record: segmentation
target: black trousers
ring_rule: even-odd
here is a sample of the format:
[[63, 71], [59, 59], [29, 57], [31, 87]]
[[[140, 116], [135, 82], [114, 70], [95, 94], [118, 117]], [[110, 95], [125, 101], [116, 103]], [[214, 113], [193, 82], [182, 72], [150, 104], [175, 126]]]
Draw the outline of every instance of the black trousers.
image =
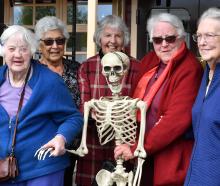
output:
[[77, 156], [73, 154], [71, 154], [70, 157], [70, 162], [71, 162], [70, 166], [65, 169], [64, 178], [64, 186], [72, 186], [73, 184], [73, 175], [76, 162], [77, 158]]

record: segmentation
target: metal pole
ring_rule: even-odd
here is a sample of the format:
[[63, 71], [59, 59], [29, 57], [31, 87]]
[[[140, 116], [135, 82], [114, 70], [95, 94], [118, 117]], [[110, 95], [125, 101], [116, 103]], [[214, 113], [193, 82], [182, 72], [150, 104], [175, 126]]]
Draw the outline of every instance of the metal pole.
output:
[[76, 45], [76, 14], [77, 4], [77, 0], [73, 0], [72, 3], [72, 8], [73, 12], [72, 16], [73, 14], [72, 27], [72, 60], [74, 63], [75, 59]]
[[[3, 32], [6, 26], [4, 23], [4, 0], [1, 0], [0, 3], [0, 37]], [[1, 56], [0, 59], [0, 67], [3, 63], [3, 60]]]

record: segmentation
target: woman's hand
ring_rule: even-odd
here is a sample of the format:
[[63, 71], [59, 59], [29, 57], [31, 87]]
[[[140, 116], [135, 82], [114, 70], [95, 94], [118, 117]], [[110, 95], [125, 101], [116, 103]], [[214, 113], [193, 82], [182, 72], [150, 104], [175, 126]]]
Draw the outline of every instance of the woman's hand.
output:
[[122, 144], [117, 146], [116, 147], [114, 150], [114, 155], [115, 159], [118, 159], [120, 155], [125, 161], [126, 161], [130, 159], [133, 159], [134, 157], [134, 156], [131, 151], [130, 146], [126, 144]]
[[65, 149], [65, 140], [64, 136], [63, 136], [59, 134], [57, 135], [51, 140], [46, 144], [41, 147], [42, 148], [47, 148], [45, 149], [52, 148], [54, 149], [50, 152], [50, 156], [59, 156], [65, 154], [66, 150]]

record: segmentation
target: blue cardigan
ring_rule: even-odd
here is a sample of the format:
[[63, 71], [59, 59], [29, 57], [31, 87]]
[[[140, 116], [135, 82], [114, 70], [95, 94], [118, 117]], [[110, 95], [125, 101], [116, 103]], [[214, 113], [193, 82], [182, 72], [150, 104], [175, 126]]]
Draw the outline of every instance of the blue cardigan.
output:
[[205, 71], [200, 89], [192, 111], [193, 121], [193, 127], [195, 139], [195, 142], [190, 164], [184, 186], [220, 186], [220, 64], [218, 63], [216, 67], [212, 81], [210, 85], [209, 90], [205, 98], [205, 94], [209, 71], [209, 67], [207, 66]]
[[[12, 182], [22, 181], [48, 174], [64, 169], [69, 165], [69, 160], [67, 155], [56, 157], [48, 157], [42, 161], [38, 161], [34, 155], [35, 151], [50, 140], [57, 134], [62, 134], [66, 139], [67, 143], [70, 143], [73, 139], [81, 130], [83, 122], [82, 116], [76, 108], [71, 96], [61, 77], [42, 65], [32, 60], [33, 73], [31, 78], [28, 82], [28, 84], [32, 90], [31, 96], [19, 114], [19, 121], [17, 129], [15, 151], [15, 155], [18, 161], [19, 169], [19, 176]], [[15, 117], [12, 118], [11, 123], [9, 120], [9, 116], [5, 109], [0, 104], [0, 159], [5, 158], [10, 152], [13, 130], [14, 132]], [[5, 74], [7, 70], [7, 66], [6, 65], [0, 68], [0, 86], [5, 80]]]

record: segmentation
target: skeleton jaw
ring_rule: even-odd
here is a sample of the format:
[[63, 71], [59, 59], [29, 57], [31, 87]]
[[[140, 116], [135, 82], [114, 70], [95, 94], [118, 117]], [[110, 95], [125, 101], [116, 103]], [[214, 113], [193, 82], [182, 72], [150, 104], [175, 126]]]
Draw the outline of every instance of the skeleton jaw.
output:
[[108, 85], [112, 92], [112, 95], [115, 95], [120, 94], [122, 87], [122, 85], [121, 84], [115, 85], [110, 84]]
[[106, 80], [110, 89], [112, 93], [112, 95], [116, 95], [120, 94], [122, 89], [122, 85], [123, 79], [119, 76], [113, 75], [115, 76], [110, 76], [106, 77]]

